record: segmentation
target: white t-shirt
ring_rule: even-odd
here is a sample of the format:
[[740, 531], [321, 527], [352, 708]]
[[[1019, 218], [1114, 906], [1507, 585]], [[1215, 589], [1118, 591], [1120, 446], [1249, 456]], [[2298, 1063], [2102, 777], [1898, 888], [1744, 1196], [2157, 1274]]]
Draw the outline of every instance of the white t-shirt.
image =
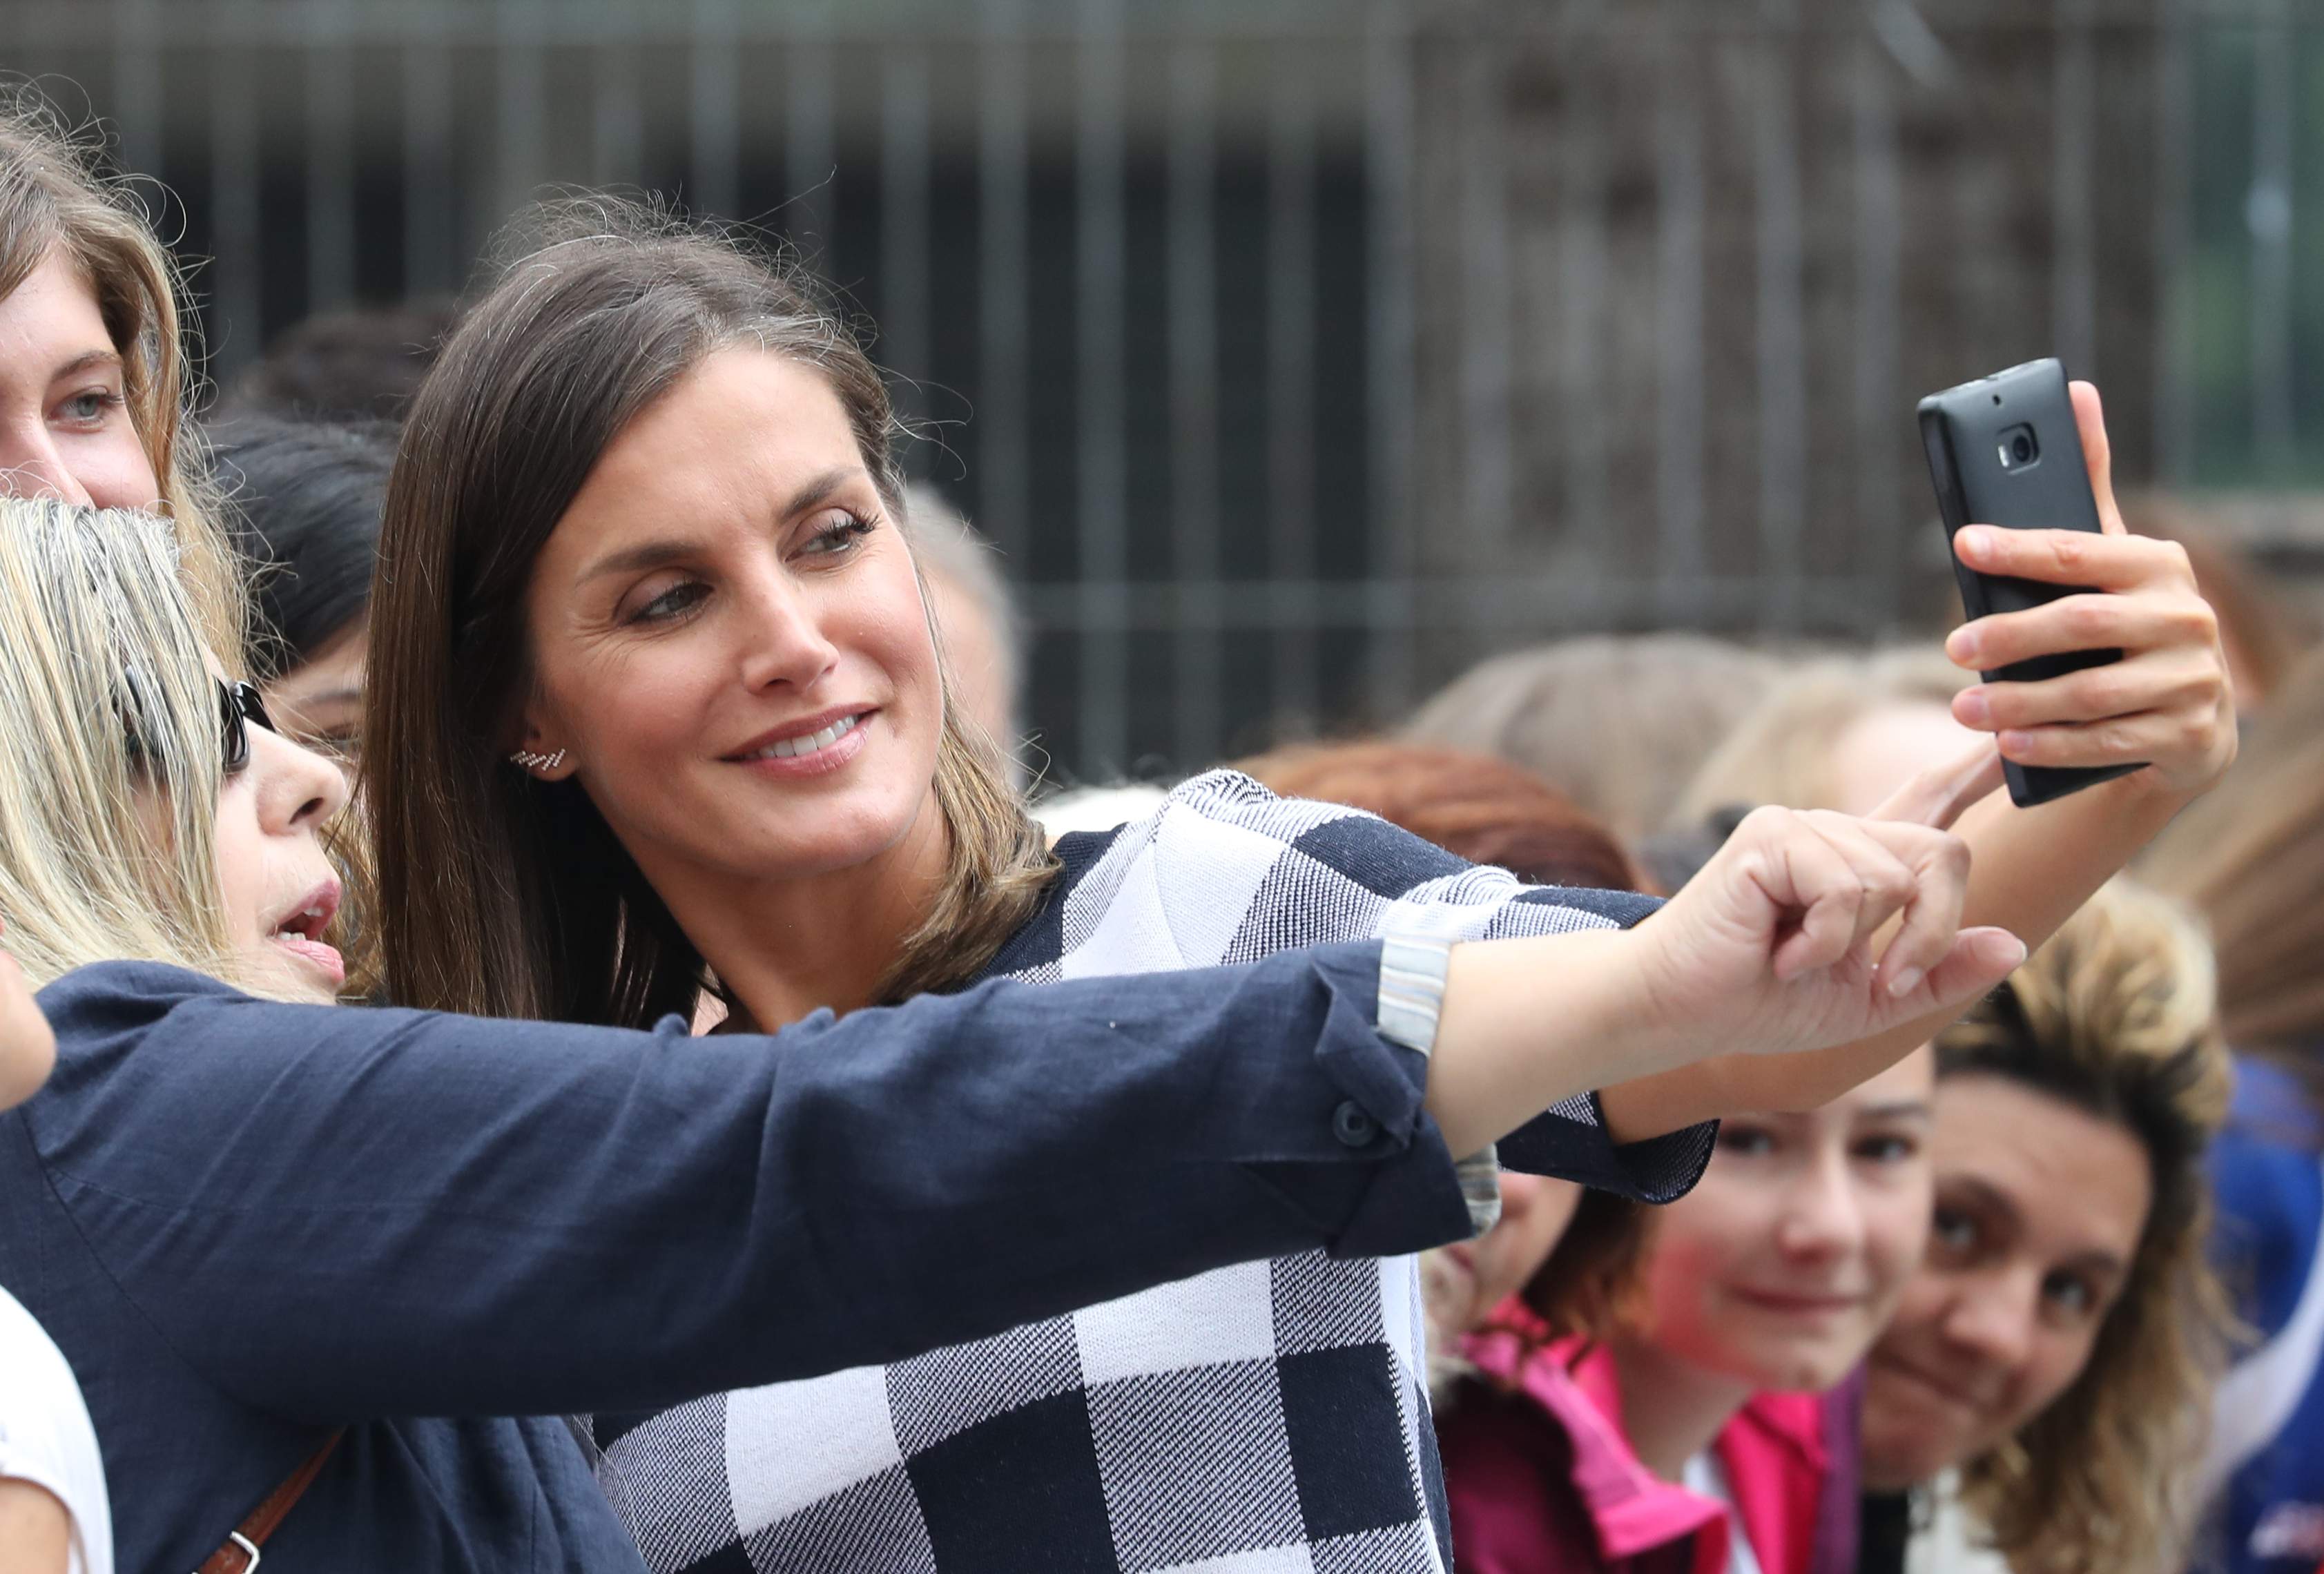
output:
[[1729, 1523], [1729, 1553], [1724, 1574], [1762, 1574], [1762, 1568], [1750, 1543], [1721, 1464], [1714, 1451], [1707, 1450], [1689, 1459], [1683, 1473], [1683, 1485], [1691, 1491], [1726, 1505]]
[[0, 1290], [0, 1477], [29, 1481], [55, 1496], [66, 1507], [72, 1524], [69, 1574], [115, 1574], [109, 1505], [96, 1435], [78, 1385], [61, 1352], [29, 1312], [4, 1290]]

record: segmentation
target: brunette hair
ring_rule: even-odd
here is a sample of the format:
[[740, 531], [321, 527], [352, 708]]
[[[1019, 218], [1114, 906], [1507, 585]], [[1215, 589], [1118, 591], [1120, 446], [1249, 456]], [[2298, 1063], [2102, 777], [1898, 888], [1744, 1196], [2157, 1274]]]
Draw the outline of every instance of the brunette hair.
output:
[[[890, 396], [848, 326], [805, 279], [733, 237], [606, 197], [548, 204], [520, 231], [516, 254], [454, 332], [410, 410], [387, 492], [367, 684], [366, 787], [379, 847], [380, 928], [391, 996], [401, 1004], [466, 1012], [638, 1025], [693, 1008], [705, 982], [701, 956], [576, 783], [540, 783], [505, 761], [530, 671], [522, 604], [537, 556], [604, 451], [631, 421], [715, 352], [745, 345], [802, 363], [825, 378], [843, 406], [862, 459], [892, 515], [901, 512]], [[931, 910], [876, 993], [882, 1001], [965, 983], [1032, 912], [1055, 868], [1043, 839], [1004, 780], [995, 747], [946, 700], [934, 787], [947, 833], [949, 868]]]
[[2205, 1249], [2211, 1205], [2204, 1151], [2227, 1114], [2232, 1070], [2217, 1026], [2211, 953], [2191, 919], [2167, 899], [2119, 880], [2102, 888], [1987, 999], [1936, 1038], [1938, 1076], [2002, 1076], [2129, 1131], [2147, 1155], [2153, 1196], [2122, 1294], [2105, 1315], [2086, 1365], [2070, 1386], [2005, 1445], [1963, 1464], [1965, 1494], [2019, 1574], [2088, 1574], [2146, 1565], [2160, 1549], [2182, 1548], [2183, 1476], [2200, 1455], [2212, 1388], [2234, 1322]]
[[2308, 649], [2316, 644], [2313, 621], [2274, 592], [2254, 562], [2199, 509], [2172, 493], [2150, 491], [2131, 492], [2120, 500], [2126, 525], [2135, 533], [2176, 542], [2186, 550], [2200, 594], [2216, 611], [2222, 640], [2240, 677], [2247, 680], [2255, 692], [2237, 695], [2239, 708], [2247, 714], [2269, 703]]
[[256, 618], [253, 648], [260, 671], [272, 679], [298, 668], [362, 622], [367, 613], [387, 482], [394, 456], [393, 429], [383, 426], [347, 427], [254, 416], [211, 427], [211, 474], [231, 511], [238, 545], [252, 566]]
[[[1471, 862], [1495, 865], [1530, 883], [1636, 891], [1645, 888], [1636, 865], [1609, 831], [1548, 783], [1506, 760], [1450, 749], [1376, 741], [1286, 747], [1238, 767], [1279, 795], [1341, 804], [1368, 811]], [[1646, 1221], [1643, 1205], [1610, 1192], [1585, 1188], [1572, 1220], [1552, 1253], [1519, 1294], [1554, 1337], [1611, 1328], [1634, 1292]]]
[[2271, 1055], [2301, 1076], [2322, 1109], [2324, 1104], [2324, 649], [2311, 652], [2293, 669], [2247, 732], [2240, 758], [2226, 779], [2172, 824], [2141, 868], [2142, 878], [2193, 903], [2209, 921], [2218, 962], [2221, 1012], [2227, 1038], [2238, 1049]]
[[96, 136], [70, 132], [34, 87], [17, 84], [0, 88], [0, 299], [11, 294], [51, 254], [67, 258], [90, 288], [113, 349], [121, 356], [127, 414], [160, 488], [159, 505], [176, 538], [180, 566], [196, 617], [213, 650], [231, 664], [242, 655], [244, 610], [238, 562], [208, 508], [198, 462], [189, 462], [182, 408], [190, 393], [178, 268], [124, 180], [106, 172], [103, 148]]

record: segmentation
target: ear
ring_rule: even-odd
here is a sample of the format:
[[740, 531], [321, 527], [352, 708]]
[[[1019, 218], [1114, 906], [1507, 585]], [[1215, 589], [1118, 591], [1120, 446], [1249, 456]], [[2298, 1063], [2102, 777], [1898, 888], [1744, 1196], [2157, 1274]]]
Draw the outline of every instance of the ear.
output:
[[521, 741], [505, 752], [512, 764], [540, 780], [554, 782], [568, 779], [577, 773], [578, 761], [562, 740], [555, 727], [540, 716], [534, 704], [528, 704], [522, 721]]

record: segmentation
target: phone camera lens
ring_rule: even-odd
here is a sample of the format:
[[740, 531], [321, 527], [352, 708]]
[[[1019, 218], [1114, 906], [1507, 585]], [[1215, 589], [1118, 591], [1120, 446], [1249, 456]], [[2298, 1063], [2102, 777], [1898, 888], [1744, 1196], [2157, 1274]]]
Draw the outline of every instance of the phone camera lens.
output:
[[2014, 438], [2012, 444], [2012, 457], [2022, 465], [2033, 457], [2033, 443], [2027, 436], [2021, 434]]

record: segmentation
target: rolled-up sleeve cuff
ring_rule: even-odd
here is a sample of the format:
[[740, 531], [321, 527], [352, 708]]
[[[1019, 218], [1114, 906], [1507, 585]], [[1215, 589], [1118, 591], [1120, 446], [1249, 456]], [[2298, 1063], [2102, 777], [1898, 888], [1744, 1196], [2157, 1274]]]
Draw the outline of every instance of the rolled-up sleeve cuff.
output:
[[1291, 1204], [1335, 1224], [1326, 1231], [1331, 1256], [1350, 1257], [1402, 1255], [1470, 1237], [1475, 1230], [1462, 1180], [1439, 1131], [1425, 1108], [1428, 1061], [1424, 1053], [1390, 1042], [1378, 1029], [1381, 947], [1375, 942], [1317, 947], [1311, 954], [1318, 979], [1330, 997], [1326, 1029], [1318, 1036], [1317, 1065], [1341, 1099], [1324, 1116], [1333, 1124], [1332, 1142], [1342, 1155], [1323, 1161], [1290, 1159], [1251, 1164], [1250, 1169]]
[[1505, 1170], [1558, 1177], [1648, 1203], [1665, 1203], [1692, 1190], [1709, 1161], [1719, 1127], [1713, 1120], [1641, 1141], [1618, 1145], [1610, 1137], [1597, 1093], [1563, 1103], [1500, 1141], [1499, 1162]]

